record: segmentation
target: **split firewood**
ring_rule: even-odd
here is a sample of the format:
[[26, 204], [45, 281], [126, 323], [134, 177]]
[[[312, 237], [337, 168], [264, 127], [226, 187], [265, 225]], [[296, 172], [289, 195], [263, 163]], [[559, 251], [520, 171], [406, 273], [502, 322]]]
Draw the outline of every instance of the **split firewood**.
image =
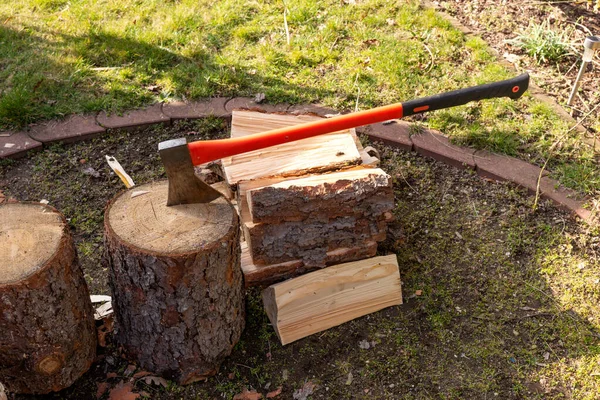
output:
[[[348, 131], [343, 131], [274, 146], [264, 149], [249, 152], [223, 159], [222, 163], [227, 182], [233, 187], [243, 180], [251, 180], [274, 176], [300, 176], [309, 173], [318, 173], [335, 170], [351, 165], [355, 165], [361, 163], [361, 157], [355, 143], [353, 135]], [[312, 120], [315, 117], [272, 114], [244, 111], [233, 111], [231, 137], [238, 137], [305, 122]]]
[[402, 304], [401, 284], [396, 255], [390, 255], [333, 266], [273, 285], [263, 291], [262, 297], [266, 312], [276, 333], [283, 345], [354, 319], [390, 306]]
[[393, 209], [394, 201], [391, 178], [381, 169], [358, 169], [327, 174], [315, 175], [285, 181], [247, 191], [246, 195], [252, 223], [279, 223], [283, 221], [319, 220], [324, 221], [340, 216], [359, 215], [366, 217], [380, 215]]
[[167, 207], [167, 181], [161, 181], [137, 187], [150, 193], [133, 198], [125, 192], [113, 199], [105, 211], [105, 249], [104, 264], [109, 267], [114, 310], [116, 321], [115, 338], [140, 367], [184, 384], [207, 378], [215, 373], [223, 359], [231, 353], [233, 347], [239, 339], [244, 325], [244, 305], [242, 275], [240, 267], [239, 219], [230, 202], [223, 197], [206, 204], [195, 204]]
[[358, 247], [350, 248], [340, 248], [327, 252], [322, 265], [316, 266], [306, 266], [302, 260], [295, 260], [276, 264], [266, 265], [258, 265], [254, 264], [246, 241], [241, 243], [241, 265], [244, 276], [245, 287], [257, 286], [262, 287], [287, 279], [295, 277], [318, 268], [350, 261], [357, 260], [375, 256], [377, 249], [377, 242], [367, 242]]
[[367, 242], [379, 242], [385, 240], [387, 228], [386, 219], [382, 215], [377, 217], [363, 217], [349, 216], [333, 218], [327, 222], [313, 221], [284, 222], [279, 224], [262, 224], [244, 223], [244, 233], [254, 262], [259, 265], [266, 265], [301, 259], [307, 267], [321, 267], [326, 265], [327, 253], [340, 248], [353, 248], [361, 246]]
[[11, 393], [44, 394], [66, 388], [88, 370], [96, 355], [96, 331], [92, 306], [83, 273], [77, 262], [76, 252], [68, 224], [62, 215], [52, 207], [38, 203], [6, 203], [0, 205], [0, 338], [0, 379]]

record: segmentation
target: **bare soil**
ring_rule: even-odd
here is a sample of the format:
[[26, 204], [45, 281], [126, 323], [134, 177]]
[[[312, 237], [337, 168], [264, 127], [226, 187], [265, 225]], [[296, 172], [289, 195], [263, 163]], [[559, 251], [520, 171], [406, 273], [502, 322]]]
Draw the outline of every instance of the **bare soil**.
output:
[[[545, 202], [533, 212], [533, 199], [514, 185], [483, 181], [471, 171], [456, 169], [420, 156], [376, 145], [382, 155], [382, 168], [394, 177], [396, 222], [391, 225], [380, 254], [398, 254], [405, 304], [375, 313], [281, 347], [261, 305], [259, 290], [253, 289], [247, 292], [247, 326], [242, 338], [217, 375], [206, 382], [181, 387], [171, 382], [165, 387], [134, 379], [134, 391], [154, 399], [230, 399], [246, 387], [264, 394], [282, 387], [279, 399], [290, 399], [308, 382], [315, 384], [312, 399], [412, 399], [435, 398], [460, 399], [545, 399], [593, 396], [600, 389], [596, 378], [578, 379], [578, 372], [600, 349], [598, 299], [592, 277], [598, 276], [600, 247], [599, 233]], [[0, 163], [0, 190], [20, 200], [47, 200], [67, 216], [75, 236], [80, 259], [92, 294], [107, 294], [107, 270], [101, 265], [103, 209], [107, 201], [124, 187], [103, 160], [106, 154], [115, 156], [138, 184], [165, 177], [155, 148], [159, 141], [188, 134], [191, 139], [222, 137], [228, 130], [227, 122], [216, 119], [176, 124], [171, 127], [155, 127], [132, 133], [116, 132], [89, 142], [52, 147], [27, 159]], [[69, 389], [47, 396], [15, 396], [19, 399], [94, 399], [99, 386], [106, 384], [109, 391], [121, 382], [130, 382], [135, 369], [122, 355], [110, 336], [90, 370]], [[585, 267], [573, 273], [577, 260], [585, 260]], [[570, 303], [562, 296], [576, 286]], [[584, 280], [578, 286], [569, 278], [574, 274]], [[108, 391], [98, 398], [108, 399]]]
[[[565, 106], [580, 67], [584, 40], [586, 36], [600, 35], [600, 12], [592, 10], [591, 2], [579, 1], [553, 1], [549, 0], [533, 1], [511, 0], [451, 0], [432, 2], [436, 8], [453, 16], [481, 37], [504, 58], [515, 65], [518, 70], [527, 70], [532, 74], [535, 83], [544, 89], [547, 94], [554, 98], [576, 118], [587, 116], [582, 125], [592, 131], [597, 131], [600, 109], [593, 109], [600, 101], [600, 57], [598, 52], [591, 67], [587, 70], [581, 82], [579, 93], [571, 107]], [[540, 64], [521, 50], [508, 42], [526, 30], [529, 24], [540, 24], [546, 21], [552, 29], [558, 32], [566, 32], [569, 40], [575, 47], [574, 52], [556, 62]]]

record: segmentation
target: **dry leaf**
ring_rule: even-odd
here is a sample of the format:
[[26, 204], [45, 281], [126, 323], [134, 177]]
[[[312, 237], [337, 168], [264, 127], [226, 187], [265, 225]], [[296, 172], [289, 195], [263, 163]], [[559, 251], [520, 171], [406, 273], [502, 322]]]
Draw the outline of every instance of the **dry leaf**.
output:
[[133, 376], [134, 379], [138, 379], [143, 377], [151, 375], [153, 373], [146, 371], [142, 371], [135, 373]]
[[293, 393], [293, 399], [296, 400], [307, 400], [308, 396], [311, 395], [316, 387], [316, 385], [310, 381], [307, 381], [303, 386], [301, 389], [299, 389]]
[[[0, 400], [8, 400], [7, 393], [6, 394], [5, 388], [1, 382], [0, 383]], [[1, 191], [0, 193], [1, 195]]]
[[133, 374], [135, 372], [136, 368], [136, 366], [130, 363], [124, 372], [125, 377], [126, 376], [129, 376]]
[[279, 386], [277, 389], [268, 393], [267, 392], [266, 398], [274, 398], [281, 394], [282, 390], [282, 386]]
[[97, 383], [97, 387], [96, 398], [98, 399], [103, 396], [106, 391], [107, 391], [109, 387], [109, 383], [107, 382], [100, 382], [102, 383]]
[[237, 394], [233, 397], [233, 400], [259, 400], [263, 398], [262, 394], [255, 391], [256, 390], [249, 391], [245, 388], [241, 393]]
[[116, 378], [117, 376], [118, 375], [114, 372], [109, 372], [111, 373], [107, 373], [106, 377], [110, 379], [111, 378]]
[[161, 385], [166, 388], [168, 384], [165, 378], [154, 376], [147, 376], [144, 378], [144, 382], [149, 385], [152, 384], [157, 385]]
[[138, 399], [141, 395], [137, 393], [132, 392], [133, 387], [133, 383], [125, 383], [124, 384], [122, 380], [116, 387], [111, 390], [109, 396], [109, 400], [134, 400]]

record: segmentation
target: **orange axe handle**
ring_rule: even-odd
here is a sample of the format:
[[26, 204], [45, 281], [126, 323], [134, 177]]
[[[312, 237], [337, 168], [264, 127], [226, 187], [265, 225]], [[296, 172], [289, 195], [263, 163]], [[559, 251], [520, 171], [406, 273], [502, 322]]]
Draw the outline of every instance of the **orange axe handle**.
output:
[[471, 101], [500, 97], [519, 98], [528, 88], [529, 78], [528, 74], [523, 74], [515, 78], [453, 91], [428, 97], [376, 108], [312, 122], [273, 130], [237, 138], [203, 141], [187, 143], [193, 164], [197, 165], [238, 154], [308, 138], [315, 136], [394, 119], [399, 119], [405, 116], [465, 104]]

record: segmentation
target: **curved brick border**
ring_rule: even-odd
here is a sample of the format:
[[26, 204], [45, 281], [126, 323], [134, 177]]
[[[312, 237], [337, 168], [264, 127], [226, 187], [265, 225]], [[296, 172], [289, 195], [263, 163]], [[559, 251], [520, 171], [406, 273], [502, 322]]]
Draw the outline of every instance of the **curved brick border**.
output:
[[[165, 104], [157, 104], [143, 109], [133, 110], [122, 115], [108, 115], [104, 112], [93, 115], [75, 115], [60, 121], [52, 121], [30, 127], [29, 131], [13, 132], [0, 132], [0, 158], [17, 158], [25, 156], [29, 151], [39, 150], [44, 146], [57, 142], [65, 143], [88, 139], [104, 133], [109, 129], [137, 129], [154, 124], [170, 124], [172, 120], [195, 119], [211, 116], [230, 118], [232, 110], [243, 108], [266, 112], [288, 112], [296, 114], [310, 113], [322, 116], [336, 114], [334, 110], [316, 104], [302, 105], [281, 105], [259, 104], [250, 98], [239, 97], [235, 98], [214, 98], [203, 101], [186, 103], [180, 102]], [[456, 167], [475, 170], [481, 177], [498, 181], [509, 181], [525, 188], [532, 194], [536, 194], [541, 168], [515, 158], [451, 144], [448, 138], [439, 132], [431, 130], [416, 129], [415, 125], [402, 121], [395, 120], [358, 128], [357, 131], [367, 136], [373, 141], [382, 143], [406, 151], [415, 151], [424, 156], [430, 157]], [[593, 217], [592, 213], [583, 207], [588, 198], [578, 199], [575, 191], [562, 187], [544, 171], [539, 186], [541, 197], [552, 200], [557, 206], [574, 214], [591, 224]]]

